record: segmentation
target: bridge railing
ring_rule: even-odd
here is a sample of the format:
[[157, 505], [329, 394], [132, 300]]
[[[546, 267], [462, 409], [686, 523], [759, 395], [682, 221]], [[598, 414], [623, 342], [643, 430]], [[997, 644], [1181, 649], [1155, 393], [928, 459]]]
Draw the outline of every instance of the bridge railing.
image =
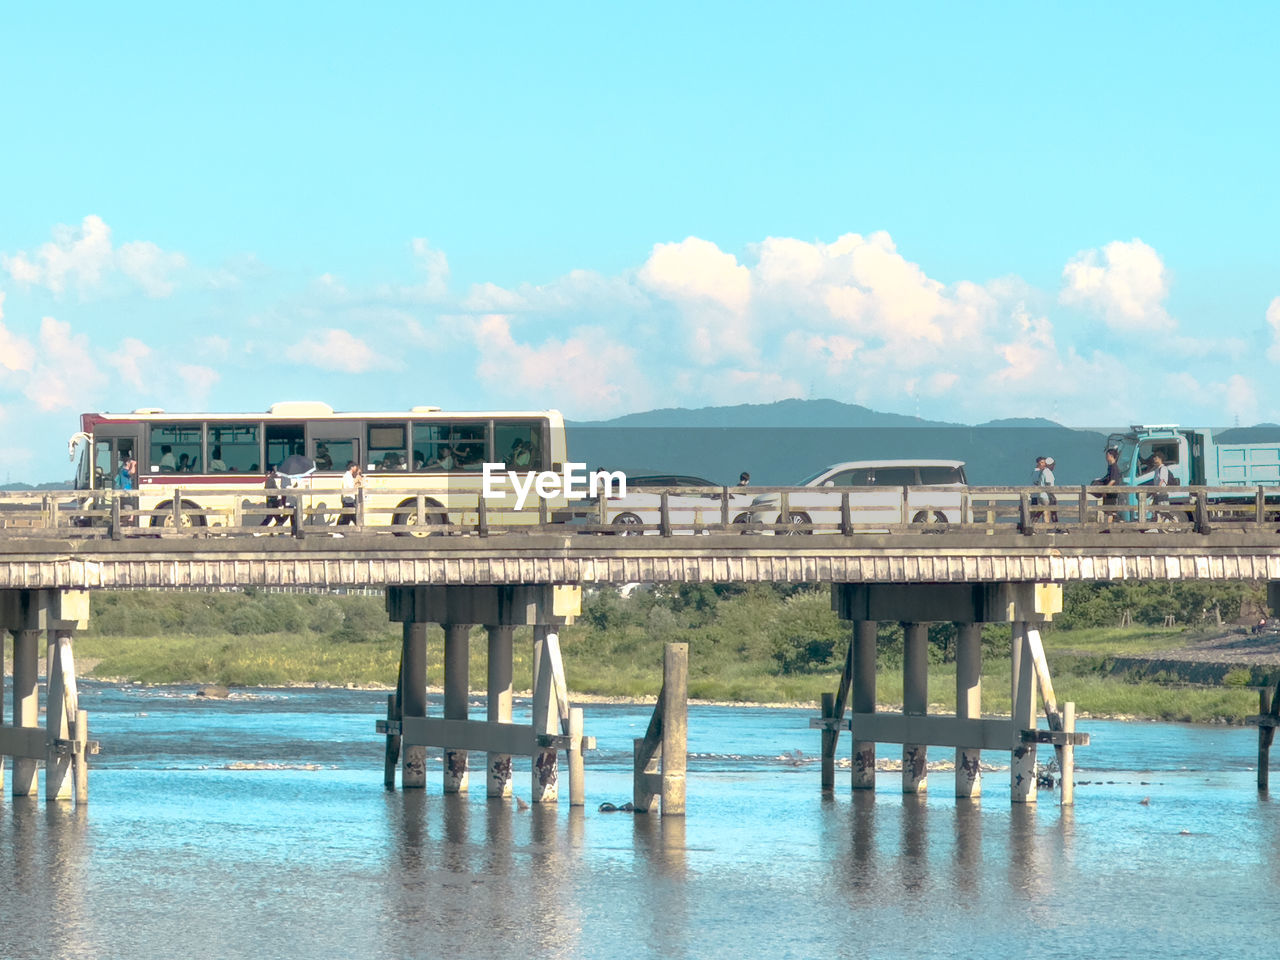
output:
[[802, 487], [649, 487], [620, 498], [606, 496], [566, 503], [533, 498], [518, 510], [512, 502], [484, 498], [479, 490], [451, 492], [446, 506], [421, 490], [384, 488], [346, 508], [333, 490], [311, 491], [301, 488], [273, 492], [249, 485], [220, 489], [213, 497], [198, 487], [173, 488], [164, 502], [140, 506], [139, 492], [95, 491], [0, 492], [0, 540], [79, 537], [120, 539], [141, 536], [252, 536], [377, 533], [404, 536], [484, 536], [519, 533], [676, 536], [714, 534], [757, 535], [842, 535], [1063, 534], [1134, 530], [1169, 533], [1280, 529], [1280, 488], [1210, 487], [955, 487], [816, 488]]

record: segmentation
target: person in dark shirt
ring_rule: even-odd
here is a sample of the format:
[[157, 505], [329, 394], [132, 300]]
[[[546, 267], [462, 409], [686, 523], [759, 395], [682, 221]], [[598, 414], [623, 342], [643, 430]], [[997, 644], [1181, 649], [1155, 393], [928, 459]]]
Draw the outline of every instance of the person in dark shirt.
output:
[[[1107, 467], [1105, 474], [1094, 480], [1092, 485], [1101, 486], [1120, 486], [1123, 479], [1118, 464], [1118, 449], [1109, 447], [1105, 452]], [[1103, 499], [1104, 506], [1115, 506], [1118, 502], [1118, 494], [1104, 494]], [[1113, 514], [1108, 514], [1105, 519], [1113, 520], [1117, 518]]]

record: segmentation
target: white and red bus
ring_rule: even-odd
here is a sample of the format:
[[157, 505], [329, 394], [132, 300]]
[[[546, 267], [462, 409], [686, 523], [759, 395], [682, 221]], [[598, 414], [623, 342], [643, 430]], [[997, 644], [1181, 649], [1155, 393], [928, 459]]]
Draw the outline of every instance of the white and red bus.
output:
[[[363, 513], [368, 524], [475, 523], [484, 463], [500, 463], [522, 471], [561, 470], [567, 456], [564, 422], [560, 412], [446, 412], [437, 407], [415, 407], [405, 412], [337, 412], [320, 401], [275, 403], [266, 413], [170, 413], [150, 407], [123, 414], [85, 413], [70, 446], [76, 465], [76, 489], [91, 491], [112, 490], [121, 465], [129, 455], [137, 459], [136, 509], [169, 513], [150, 517], [151, 525], [171, 524], [176, 491], [181, 515], [191, 509], [194, 524], [228, 522], [236, 503], [261, 508], [262, 498], [244, 499], [250, 487], [264, 488], [267, 470], [296, 454], [314, 460], [316, 471], [301, 484], [309, 513], [335, 519], [341, 502], [341, 478], [349, 461], [360, 465], [364, 473]], [[528, 522], [537, 522], [538, 503], [530, 504]]]

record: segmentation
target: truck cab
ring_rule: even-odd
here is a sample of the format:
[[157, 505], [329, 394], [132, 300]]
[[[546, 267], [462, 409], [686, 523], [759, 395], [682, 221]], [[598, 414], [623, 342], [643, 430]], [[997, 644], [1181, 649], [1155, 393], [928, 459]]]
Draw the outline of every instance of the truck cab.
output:
[[1203, 462], [1204, 430], [1181, 430], [1175, 425], [1133, 425], [1128, 433], [1110, 435], [1106, 446], [1119, 450], [1117, 462], [1121, 472], [1123, 485], [1133, 486], [1148, 485], [1154, 482], [1153, 456], [1158, 453], [1162, 456], [1165, 465], [1181, 485], [1204, 484]]

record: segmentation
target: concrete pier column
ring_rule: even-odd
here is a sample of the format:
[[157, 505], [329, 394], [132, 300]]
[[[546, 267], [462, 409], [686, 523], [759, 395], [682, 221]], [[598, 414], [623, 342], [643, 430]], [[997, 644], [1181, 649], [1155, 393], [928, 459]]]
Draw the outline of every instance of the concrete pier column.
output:
[[[982, 660], [981, 641], [982, 625], [978, 623], [960, 623], [958, 629], [956, 669], [956, 715], [958, 719], [981, 719], [981, 664]], [[977, 798], [981, 795], [980, 750], [972, 747], [957, 747], [955, 759], [955, 795], [959, 798]]]
[[[487, 687], [487, 722], [510, 723], [512, 719], [513, 679], [513, 626], [488, 626]], [[510, 797], [511, 793], [512, 760], [510, 755], [490, 752], [487, 756], [487, 772], [486, 795], [492, 798]]]
[[[36, 729], [39, 724], [38, 698], [39, 650], [40, 631], [27, 629], [13, 631], [14, 643], [13, 668], [13, 696], [12, 721], [15, 728]], [[38, 788], [37, 772], [39, 760], [15, 757], [12, 762], [12, 797], [24, 797], [36, 795]]]
[[1013, 738], [1010, 769], [1011, 781], [1011, 799], [1013, 803], [1035, 803], [1037, 799], [1037, 788], [1035, 772], [1036, 748], [1034, 743], [1027, 744], [1021, 743], [1021, 730], [1035, 728], [1036, 703], [1035, 674], [1027, 641], [1028, 622], [1024, 621], [1012, 621], [1010, 650]]
[[[927, 716], [928, 699], [927, 680], [928, 676], [927, 623], [907, 622], [903, 624], [904, 636], [904, 696], [903, 710], [904, 716]], [[902, 791], [907, 794], [923, 792], [927, 789], [927, 744], [902, 744]]]
[[[852, 714], [872, 714], [876, 712], [876, 663], [878, 622], [869, 620], [854, 621], [851, 641], [853, 645]], [[876, 742], [856, 739], [856, 722], [852, 747], [852, 773], [851, 790], [874, 790], [876, 771]]]
[[48, 631], [46, 671], [46, 727], [45, 800], [69, 800], [73, 798], [72, 755], [58, 749], [56, 741], [71, 741], [71, 725], [68, 711], [74, 716], [78, 713], [78, 698], [76, 694], [74, 672], [68, 677], [65, 668], [71, 661], [69, 656], [71, 631], [52, 629]]
[[[547, 657], [547, 637], [555, 631], [553, 627], [537, 624], [534, 628], [532, 721], [535, 735], [559, 733], [558, 713], [553, 709], [555, 697], [552, 669]], [[558, 798], [558, 755], [555, 746], [538, 750], [533, 754], [531, 791], [533, 802], [555, 802]]]
[[[470, 625], [449, 623], [444, 626], [445, 638], [444, 661], [444, 716], [446, 720], [466, 720], [468, 711], [469, 681]], [[444, 764], [443, 777], [445, 793], [466, 793], [469, 785], [468, 770], [468, 751], [446, 747], [444, 751]]]
[[[403, 624], [402, 670], [400, 683], [401, 717], [406, 718], [425, 718], [427, 703], [427, 645], [426, 641], [427, 623], [407, 620]], [[402, 774], [401, 781], [403, 789], [425, 788], [426, 746], [405, 744], [402, 748]]]

